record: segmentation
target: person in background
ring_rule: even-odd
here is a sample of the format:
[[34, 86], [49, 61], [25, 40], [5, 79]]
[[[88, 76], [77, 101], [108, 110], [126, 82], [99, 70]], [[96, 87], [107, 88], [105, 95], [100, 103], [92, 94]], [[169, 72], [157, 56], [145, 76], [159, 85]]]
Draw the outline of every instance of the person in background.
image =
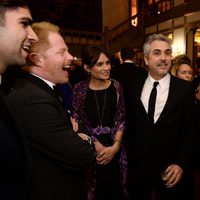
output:
[[125, 126], [125, 111], [123, 93], [120, 83], [115, 80], [109, 78], [111, 67], [108, 54], [101, 48], [94, 46], [88, 46], [82, 49], [82, 63], [85, 69], [90, 76], [87, 80], [79, 82], [74, 86], [72, 100], [72, 110], [74, 119], [80, 124], [84, 125], [78, 129], [85, 129], [88, 131], [88, 135], [92, 138], [97, 155], [96, 163], [90, 171], [88, 171], [88, 200], [120, 200], [124, 199], [126, 190], [125, 186], [126, 180], [127, 165], [123, 142], [123, 137]]
[[128, 144], [128, 185], [130, 196], [130, 200], [150, 200], [154, 198], [157, 200], [190, 200], [194, 199], [193, 175], [193, 160], [196, 147], [195, 143], [198, 136], [197, 125], [195, 115], [196, 112], [193, 91], [190, 83], [179, 78], [170, 75], [169, 72], [171, 65], [172, 49], [171, 40], [160, 34], [154, 34], [149, 36], [143, 46], [144, 58], [146, 64], [148, 68], [148, 75], [141, 77], [134, 81], [130, 81], [127, 90], [125, 98], [127, 107], [127, 111], [131, 117], [129, 121]]
[[[200, 149], [198, 146], [198, 150], [196, 154], [195, 165], [194, 179], [195, 185], [195, 200], [199, 200], [200, 198]], [[200, 121], [200, 76], [196, 76], [192, 81], [192, 85], [195, 93], [195, 101], [197, 112], [197, 123], [199, 123]]]
[[71, 113], [72, 109], [72, 91], [73, 89], [70, 83], [69, 82], [62, 84], [58, 84], [56, 85], [58, 92], [58, 94], [62, 100], [64, 106], [66, 110], [66, 112]]
[[113, 54], [110, 58], [111, 69], [114, 67], [118, 67], [121, 63], [120, 58], [118, 56], [114, 54], [114, 56]]
[[200, 76], [200, 57], [197, 57], [196, 62], [196, 71], [195, 75], [198, 76]]
[[[126, 94], [127, 83], [131, 80], [134, 80], [148, 73], [147, 72], [147, 71], [140, 66], [136, 65], [134, 62], [135, 51], [134, 50], [132, 47], [125, 47], [121, 49], [120, 56], [121, 56], [122, 62], [121, 64], [115, 67], [111, 68], [111, 72], [110, 76], [120, 82], [122, 85], [124, 93], [125, 96]], [[129, 118], [127, 111], [126, 116], [126, 128], [125, 132], [128, 132], [129, 129], [128, 124], [129, 124], [127, 120], [131, 119], [131, 115]], [[129, 136], [125, 133], [124, 137], [125, 141], [129, 138], [126, 137]], [[125, 145], [127, 146], [127, 142], [125, 142]], [[127, 147], [126, 147], [126, 151], [127, 151]]]
[[73, 131], [69, 116], [54, 88], [55, 84], [62, 84], [68, 81], [68, 69], [73, 59], [64, 40], [60, 34], [59, 27], [47, 22], [41, 22], [39, 23], [34, 23], [32, 27], [39, 39], [30, 49], [28, 60], [27, 64], [23, 68], [23, 72], [21, 76], [16, 82], [12, 90], [9, 94], [7, 100], [11, 108], [23, 125], [22, 128], [26, 134], [32, 157], [32, 170], [30, 194], [30, 200], [86, 200], [87, 198], [85, 187], [85, 171], [95, 160], [96, 156], [90, 144], [89, 138], [83, 134], [77, 134]]
[[[26, 144], [26, 140], [22, 132], [19, 131], [20, 124], [14, 114], [10, 109], [6, 101], [6, 96], [1, 87], [0, 92], [0, 199], [5, 200], [9, 199], [16, 200], [27, 200], [28, 186], [30, 175], [30, 155]], [[38, 38], [31, 28], [32, 21], [32, 17], [28, 6], [28, 2], [23, 0], [5, 0], [0, 2], [0, 74], [2, 75], [7, 69], [13, 65], [25, 65], [29, 49], [32, 43], [36, 42]]]
[[188, 81], [192, 81], [194, 76], [194, 70], [191, 64], [191, 60], [190, 59], [187, 55], [183, 54], [176, 56], [173, 60], [172, 62], [171, 73], [173, 75], [184, 80]]
[[111, 74], [110, 76], [118, 81], [122, 84], [124, 91], [126, 90], [126, 86], [128, 81], [130, 80], [134, 80], [143, 75], [147, 73], [143, 68], [135, 64], [134, 61], [135, 52], [133, 48], [129, 47], [123, 47], [120, 53], [122, 61], [122, 64], [115, 67], [111, 68]]
[[87, 79], [88, 77], [82, 65], [81, 61], [73, 60], [73, 62], [68, 71], [69, 71], [69, 81], [72, 87], [73, 88], [76, 83], [83, 80]]

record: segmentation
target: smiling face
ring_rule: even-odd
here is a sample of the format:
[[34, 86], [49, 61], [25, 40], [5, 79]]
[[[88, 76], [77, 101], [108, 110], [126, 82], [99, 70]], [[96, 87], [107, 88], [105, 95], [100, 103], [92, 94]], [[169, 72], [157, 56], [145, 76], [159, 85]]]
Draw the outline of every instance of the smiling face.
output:
[[149, 72], [152, 77], [156, 80], [158, 80], [164, 77], [168, 72], [171, 66], [171, 50], [170, 46], [167, 42], [159, 40], [154, 40], [150, 45], [150, 49], [148, 55], [147, 54], [144, 58], [145, 62], [148, 67]]
[[67, 68], [71, 65], [73, 58], [73, 56], [69, 53], [68, 48], [60, 34], [55, 32], [49, 32], [48, 41], [49, 39], [49, 46], [46, 50], [42, 50], [39, 52], [41, 63], [42, 63], [40, 68], [34, 67], [38, 70], [37, 74], [53, 83], [58, 84], [66, 83], [69, 80]]
[[110, 61], [107, 56], [103, 53], [101, 53], [99, 57], [99, 58], [94, 66], [90, 68], [86, 68], [87, 72], [89, 72], [91, 75], [91, 81], [92, 79], [99, 80], [104, 80], [102, 81], [109, 79], [110, 75], [111, 65], [110, 66]]
[[1, 67], [0, 69], [0, 73], [4, 72], [7, 66], [14, 65], [24, 65], [26, 62], [26, 57], [28, 56], [28, 52], [31, 45], [31, 43], [35, 42], [39, 39], [33, 31], [31, 27], [32, 18], [29, 9], [26, 7], [18, 7], [17, 9], [11, 10], [6, 11], [3, 24], [0, 27], [0, 63]]

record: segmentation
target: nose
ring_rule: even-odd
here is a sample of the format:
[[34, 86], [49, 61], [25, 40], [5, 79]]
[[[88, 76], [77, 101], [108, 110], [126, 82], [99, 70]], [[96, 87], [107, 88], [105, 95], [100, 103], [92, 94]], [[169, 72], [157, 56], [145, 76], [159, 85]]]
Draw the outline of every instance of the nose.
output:
[[165, 53], [162, 53], [161, 56], [161, 60], [166, 60], [166, 56]]
[[111, 68], [110, 62], [109, 64], [107, 63], [104, 64], [104, 69], [106, 70], [110, 70]]
[[67, 59], [72, 61], [74, 58], [69, 52], [68, 50], [66, 54]]
[[27, 31], [28, 31], [28, 38], [31, 42], [32, 43], [33, 43], [38, 41], [38, 37], [31, 27], [32, 26], [30, 26]]

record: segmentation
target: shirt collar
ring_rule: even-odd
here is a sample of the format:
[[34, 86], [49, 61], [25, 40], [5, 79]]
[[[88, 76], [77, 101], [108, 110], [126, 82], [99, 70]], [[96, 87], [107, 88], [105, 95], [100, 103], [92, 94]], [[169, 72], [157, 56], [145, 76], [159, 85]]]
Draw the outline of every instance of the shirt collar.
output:
[[161, 79], [160, 80], [156, 80], [151, 77], [149, 73], [148, 76], [148, 78], [149, 84], [153, 86], [153, 84], [155, 81], [159, 82], [159, 86], [162, 88], [164, 88], [168, 85], [169, 85], [170, 80], [170, 76], [169, 73]]
[[124, 63], [135, 63], [131, 60], [125, 60]]
[[32, 75], [37, 77], [41, 79], [42, 80], [47, 84], [53, 89], [53, 86], [55, 86], [55, 84], [37, 75], [33, 73], [31, 73]]

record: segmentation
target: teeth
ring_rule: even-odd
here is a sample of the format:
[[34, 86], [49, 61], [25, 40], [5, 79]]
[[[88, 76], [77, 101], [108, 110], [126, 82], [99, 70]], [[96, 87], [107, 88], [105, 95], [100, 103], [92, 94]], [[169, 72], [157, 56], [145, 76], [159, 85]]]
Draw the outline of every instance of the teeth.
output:
[[69, 69], [70, 67], [70, 65], [67, 65], [62, 68]]
[[30, 47], [28, 46], [23, 46], [23, 48], [25, 51], [29, 51]]

